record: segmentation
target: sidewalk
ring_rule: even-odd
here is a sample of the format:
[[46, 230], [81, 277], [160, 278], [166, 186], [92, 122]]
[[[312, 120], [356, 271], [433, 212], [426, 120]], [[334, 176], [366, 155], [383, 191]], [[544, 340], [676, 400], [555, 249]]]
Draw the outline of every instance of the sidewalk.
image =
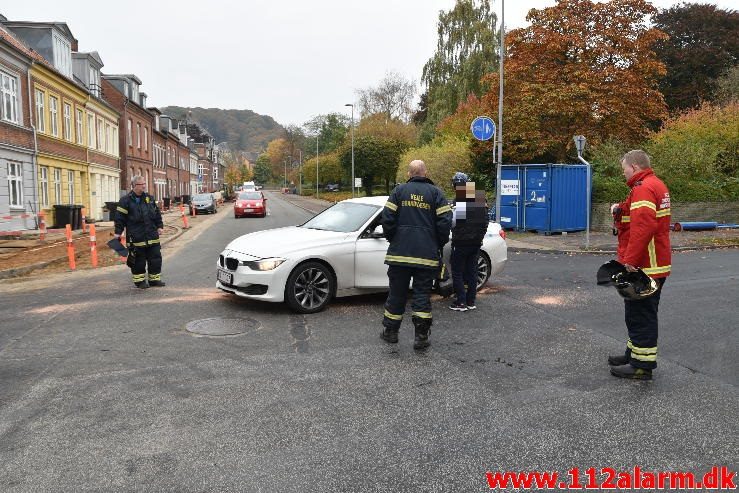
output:
[[[44, 240], [40, 240], [38, 230], [24, 231], [19, 235], [11, 237], [0, 237], [0, 280], [24, 276], [31, 273], [38, 274], [70, 271], [68, 260], [65, 230], [59, 229], [49, 229]], [[213, 215], [187, 216], [190, 229], [184, 229], [180, 209], [172, 209], [162, 213], [165, 228], [160, 240], [163, 246], [191, 229], [196, 229]], [[112, 221], [99, 221], [94, 223], [96, 230], [96, 249], [98, 253], [98, 267], [105, 267], [124, 263], [106, 244], [113, 236], [114, 229]], [[72, 235], [75, 252], [76, 270], [91, 269], [90, 237], [89, 232], [84, 233], [80, 230], [74, 230]], [[231, 204], [227, 203], [219, 208], [218, 214], [227, 213], [231, 208]]]

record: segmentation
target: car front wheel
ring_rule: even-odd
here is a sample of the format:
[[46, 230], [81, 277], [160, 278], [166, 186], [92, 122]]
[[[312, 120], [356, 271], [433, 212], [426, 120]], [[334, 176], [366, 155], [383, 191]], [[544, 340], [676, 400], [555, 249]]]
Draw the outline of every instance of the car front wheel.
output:
[[314, 313], [323, 310], [330, 301], [334, 291], [334, 281], [333, 276], [327, 267], [317, 262], [306, 262], [295, 268], [288, 278], [285, 290], [285, 300], [292, 309], [300, 313]]

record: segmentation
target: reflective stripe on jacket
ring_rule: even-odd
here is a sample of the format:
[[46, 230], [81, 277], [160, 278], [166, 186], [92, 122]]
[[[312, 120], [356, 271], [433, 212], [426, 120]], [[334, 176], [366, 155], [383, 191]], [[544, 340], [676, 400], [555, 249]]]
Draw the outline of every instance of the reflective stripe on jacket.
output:
[[385, 264], [436, 269], [440, 264], [440, 251], [448, 241], [451, 227], [451, 208], [441, 190], [428, 178], [414, 177], [404, 184], [398, 185], [392, 192], [382, 212], [382, 225], [385, 236], [390, 242], [385, 260]]
[[115, 220], [115, 234], [121, 234], [125, 228], [127, 243], [142, 247], [159, 243], [158, 228], [164, 228], [161, 214], [156, 204], [154, 197], [146, 193], [141, 194], [139, 203], [136, 202], [134, 193], [130, 192], [129, 194], [120, 199]]
[[665, 185], [654, 173], [652, 169], [647, 169], [634, 174], [627, 184], [632, 188], [626, 200], [620, 204], [622, 213], [618, 228], [618, 258], [620, 262], [638, 267], [651, 277], [658, 278], [670, 275], [671, 265], [670, 225], [671, 218], [670, 199], [669, 191]]

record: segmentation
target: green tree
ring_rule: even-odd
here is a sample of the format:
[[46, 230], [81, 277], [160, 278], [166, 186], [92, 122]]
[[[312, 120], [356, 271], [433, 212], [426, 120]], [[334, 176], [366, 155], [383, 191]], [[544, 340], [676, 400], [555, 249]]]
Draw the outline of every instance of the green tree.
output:
[[739, 12], [735, 10], [723, 10], [712, 4], [684, 3], [659, 12], [655, 17], [655, 27], [669, 35], [669, 39], [664, 39], [657, 44], [655, 50], [658, 56], [666, 66], [667, 72], [660, 84], [660, 88], [670, 109], [675, 110], [698, 107], [703, 101], [713, 101], [717, 86], [717, 81], [721, 75], [739, 63]]
[[716, 103], [723, 105], [729, 104], [731, 102], [739, 100], [739, 63], [730, 69], [717, 80], [715, 98]]
[[254, 179], [257, 183], [262, 184], [270, 182], [273, 180], [272, 169], [269, 158], [266, 154], [262, 153], [257, 159], [254, 167]]
[[[408, 147], [405, 143], [392, 139], [387, 139], [369, 135], [363, 135], [355, 138], [354, 151], [354, 158], [355, 176], [362, 179], [362, 184], [366, 191], [367, 196], [371, 196], [373, 186], [377, 183], [383, 181], [388, 194], [391, 183], [394, 182], [399, 164], [400, 155]], [[351, 177], [352, 158], [351, 145], [345, 145], [339, 152], [340, 161], [345, 172]]]
[[465, 101], [470, 93], [480, 97], [484, 91], [482, 79], [485, 74], [498, 70], [498, 53], [497, 16], [492, 12], [489, 0], [457, 0], [454, 8], [447, 12], [440, 12], [437, 28], [438, 36], [436, 52], [423, 67], [422, 80], [425, 86], [425, 99], [422, 95], [422, 105], [425, 100], [428, 106], [416, 114], [418, 120], [423, 119], [424, 130], [423, 134], [425, 139], [432, 137], [436, 126], [442, 119], [454, 113], [459, 103]]
[[324, 115], [319, 115], [304, 124], [305, 133], [311, 137], [305, 141], [305, 145], [304, 154], [309, 157], [315, 156], [315, 139], [317, 134], [319, 141], [319, 154], [329, 153], [335, 151], [343, 144], [350, 127], [351, 122], [349, 117], [343, 114], [337, 113], [331, 113]]

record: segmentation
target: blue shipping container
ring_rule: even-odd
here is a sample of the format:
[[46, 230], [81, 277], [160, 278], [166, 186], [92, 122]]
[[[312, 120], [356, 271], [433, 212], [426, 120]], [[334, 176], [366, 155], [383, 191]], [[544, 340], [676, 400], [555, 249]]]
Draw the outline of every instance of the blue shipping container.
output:
[[503, 165], [501, 172], [501, 205], [500, 224], [505, 228], [523, 231], [535, 231], [544, 233], [585, 230], [587, 221], [587, 209], [589, 202], [587, 195], [587, 183], [588, 171], [586, 165], [538, 164], [524, 164], [520, 165]]

